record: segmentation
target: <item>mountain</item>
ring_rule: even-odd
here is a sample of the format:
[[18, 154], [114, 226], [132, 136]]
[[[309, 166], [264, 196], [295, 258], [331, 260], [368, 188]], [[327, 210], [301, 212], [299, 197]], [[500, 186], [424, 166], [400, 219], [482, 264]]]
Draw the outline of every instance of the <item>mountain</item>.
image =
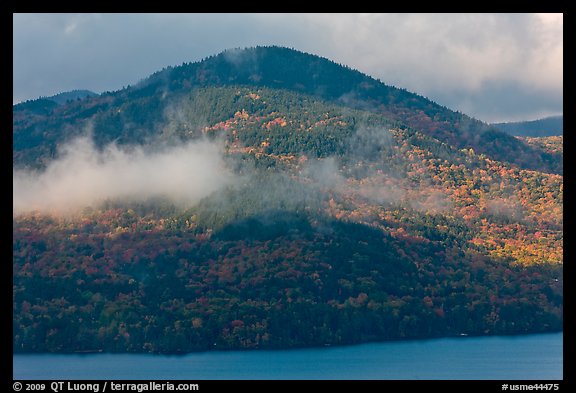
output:
[[62, 105], [70, 101], [81, 99], [88, 97], [94, 97], [98, 94], [88, 90], [73, 90], [71, 91], [59, 93], [50, 97], [45, 98], [52, 101], [53, 101], [60, 105]]
[[[68, 139], [70, 121], [79, 129], [88, 122], [94, 123], [94, 136], [101, 144], [116, 140], [122, 143], [140, 143], [154, 134], [165, 121], [166, 110], [182, 95], [194, 89], [216, 86], [254, 86], [288, 90], [313, 96], [345, 107], [364, 110], [383, 115], [390, 120], [399, 122], [458, 148], [471, 148], [496, 160], [507, 161], [525, 169], [542, 170], [551, 173], [562, 173], [562, 161], [559, 156], [542, 151], [488, 125], [457, 112], [452, 111], [416, 94], [387, 85], [371, 77], [321, 57], [281, 47], [258, 47], [254, 48], [229, 50], [201, 61], [168, 68], [154, 74], [136, 85], [114, 93], [109, 93], [64, 107], [54, 108], [54, 112], [37, 118], [33, 122], [19, 120], [23, 117], [30, 120], [27, 109], [15, 107], [13, 157], [15, 164], [36, 165], [54, 153], [56, 141]], [[120, 123], [142, 124], [144, 128], [135, 133], [121, 129]], [[116, 125], [113, 130], [103, 128], [102, 121], [108, 128], [115, 121]], [[112, 120], [118, 113], [122, 114], [121, 121]]]
[[285, 48], [266, 47], [227, 51], [197, 63], [168, 68], [128, 88], [62, 104], [42, 113], [14, 106], [13, 335], [14, 352], [66, 352], [85, 351], [177, 353], [214, 349], [284, 348], [346, 344], [392, 339], [471, 335], [535, 333], [563, 329], [563, 212], [562, 139], [514, 138], [476, 120], [322, 58]]
[[59, 105], [63, 105], [71, 101], [78, 100], [88, 97], [94, 97], [98, 94], [88, 90], [71, 90], [73, 91], [64, 92], [48, 97], [42, 97], [34, 100], [30, 100], [14, 105], [13, 111], [28, 111], [33, 113], [46, 114], [50, 113], [50, 110]]
[[512, 122], [504, 123], [495, 123], [491, 126], [515, 136], [539, 137], [554, 136], [559, 136], [563, 135], [563, 116], [553, 116], [531, 121]]

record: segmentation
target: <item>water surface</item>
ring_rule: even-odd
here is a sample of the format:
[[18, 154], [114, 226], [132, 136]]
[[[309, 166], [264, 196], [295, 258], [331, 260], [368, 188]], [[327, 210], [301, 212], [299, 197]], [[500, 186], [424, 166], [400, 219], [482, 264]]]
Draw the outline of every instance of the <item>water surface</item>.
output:
[[418, 379], [433, 380], [473, 379], [522, 380], [563, 380], [563, 333], [517, 336], [467, 337], [373, 343], [350, 346], [271, 351], [217, 351], [175, 356], [140, 354], [85, 354], [79, 355], [30, 354], [13, 356], [13, 379], [147, 379], [185, 380], [298, 379], [387, 379], [410, 380]]

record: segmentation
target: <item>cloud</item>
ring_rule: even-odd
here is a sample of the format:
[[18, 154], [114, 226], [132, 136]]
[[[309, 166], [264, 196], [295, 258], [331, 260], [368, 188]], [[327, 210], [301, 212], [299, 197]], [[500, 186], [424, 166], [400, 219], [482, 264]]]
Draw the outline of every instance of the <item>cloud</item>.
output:
[[317, 187], [316, 192], [335, 191], [341, 191], [346, 179], [340, 173], [338, 161], [336, 157], [329, 157], [321, 159], [311, 159], [306, 162], [302, 169], [301, 174], [303, 182], [311, 181], [314, 186]]
[[452, 209], [453, 205], [450, 199], [446, 194], [439, 190], [434, 190], [427, 190], [419, 192], [416, 198], [409, 201], [410, 206], [414, 209], [423, 212], [428, 212], [439, 213], [446, 212]]
[[475, 95], [464, 89], [455, 89], [451, 91], [437, 93], [437, 100], [444, 103], [448, 108], [457, 108], [464, 113], [474, 113], [477, 118], [491, 123], [500, 122], [533, 120], [563, 113], [563, 94], [550, 90], [543, 90], [515, 81], [486, 81]]
[[524, 216], [523, 208], [521, 202], [514, 196], [505, 199], [503, 198], [498, 198], [490, 199], [485, 201], [485, 211], [489, 214], [495, 216], [503, 217], [515, 220], [521, 220]]
[[[496, 107], [504, 110], [510, 106], [508, 97], [494, 96], [487, 86], [501, 84], [518, 86], [518, 98], [522, 98], [522, 91], [530, 91], [532, 100], [524, 110], [514, 109], [515, 114], [530, 117], [529, 113], [538, 105], [540, 93], [546, 97], [554, 96], [557, 103], [562, 102], [563, 74], [563, 19], [561, 15], [507, 14], [332, 14], [308, 15], [302, 17], [316, 22], [319, 35], [308, 47], [322, 41], [321, 54], [358, 69], [387, 83], [402, 87], [428, 97], [442, 104], [491, 122], [493, 109], [488, 102], [496, 103]], [[468, 103], [477, 103], [477, 106], [460, 106], [463, 96]], [[558, 103], [555, 107], [556, 113], [562, 112], [562, 105]], [[501, 118], [500, 112], [496, 117]]]
[[82, 88], [98, 92], [118, 90], [124, 86], [134, 84], [165, 67], [195, 61], [231, 48], [258, 45], [265, 34], [253, 22], [253, 17], [248, 14], [238, 16], [233, 14], [13, 14], [14, 33], [13, 58], [14, 102], [55, 94], [64, 91]]
[[[562, 112], [563, 76], [563, 14], [320, 14], [245, 14], [14, 14], [14, 102], [83, 87], [95, 91], [116, 90], [128, 84], [133, 84], [164, 67], [199, 60], [227, 49], [264, 45], [282, 45], [320, 55], [357, 69], [386, 83], [407, 89], [430, 98], [444, 105], [487, 121], [506, 120], [501, 113], [493, 115], [496, 106], [502, 112], [509, 108], [510, 97], [491, 96], [495, 84], [516, 85], [519, 99], [524, 92], [529, 91], [531, 99], [527, 106], [511, 108], [513, 120], [521, 116], [532, 119], [536, 113]], [[553, 109], [539, 107], [539, 96], [545, 97], [544, 107], [555, 101]]]
[[60, 158], [50, 163], [44, 172], [32, 172], [25, 170], [13, 170], [13, 213], [17, 214], [36, 210], [41, 212], [62, 213], [70, 213], [87, 206], [96, 206], [103, 201], [116, 199], [141, 201], [153, 197], [167, 197], [178, 205], [190, 206], [219, 189], [234, 183], [234, 177], [225, 164], [220, 146], [214, 142], [204, 141], [192, 142], [184, 145], [160, 148], [155, 151], [147, 151], [143, 147], [121, 148], [113, 144], [100, 151], [96, 149], [90, 138], [82, 137], [67, 144], [61, 150]]

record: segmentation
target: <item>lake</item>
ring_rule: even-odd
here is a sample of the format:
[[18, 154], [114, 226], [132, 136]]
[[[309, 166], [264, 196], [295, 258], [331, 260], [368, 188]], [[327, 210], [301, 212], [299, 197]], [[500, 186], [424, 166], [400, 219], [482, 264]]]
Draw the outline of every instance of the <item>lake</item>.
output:
[[465, 337], [373, 343], [349, 346], [270, 351], [215, 351], [176, 356], [141, 354], [82, 354], [74, 355], [30, 354], [13, 356], [13, 378], [17, 380], [26, 379], [128, 379], [175, 380], [308, 379], [340, 379], [455, 380], [479, 379], [498, 380], [563, 380], [563, 333], [516, 336]]

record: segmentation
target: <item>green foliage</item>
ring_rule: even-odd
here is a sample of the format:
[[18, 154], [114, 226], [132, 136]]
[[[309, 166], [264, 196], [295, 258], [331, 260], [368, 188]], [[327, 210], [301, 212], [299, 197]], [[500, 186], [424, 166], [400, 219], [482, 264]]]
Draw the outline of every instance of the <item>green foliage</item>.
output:
[[[496, 160], [507, 161], [526, 169], [541, 170], [551, 173], [562, 173], [561, 155], [544, 153], [541, 149], [490, 128], [484, 123], [448, 109], [420, 96], [385, 84], [368, 76], [320, 57], [281, 47], [258, 47], [242, 50], [227, 51], [199, 62], [168, 68], [155, 74], [136, 85], [119, 91], [68, 103], [54, 110], [44, 107], [41, 101], [13, 107], [15, 114], [14, 129], [13, 158], [16, 166], [42, 166], [55, 155], [57, 145], [90, 129], [99, 146], [114, 141], [121, 144], [137, 144], [157, 138], [175, 137], [185, 138], [198, 136], [200, 128], [231, 117], [237, 110], [244, 109], [250, 113], [259, 113], [264, 105], [282, 114], [294, 112], [292, 94], [306, 94], [300, 99], [307, 105], [319, 100], [371, 114], [378, 114], [393, 122], [405, 125], [457, 148], [472, 148]], [[271, 135], [273, 146], [280, 152], [293, 151], [295, 144], [303, 143], [315, 147], [318, 158], [330, 153], [341, 153], [343, 140], [338, 138], [341, 129], [332, 125], [313, 134], [297, 133], [292, 143], [286, 142], [273, 131]], [[270, 103], [240, 95], [218, 95], [219, 88], [241, 86], [278, 91], [270, 95]], [[247, 129], [256, 134], [243, 136], [248, 143], [264, 138], [261, 130]], [[35, 107], [28, 111], [22, 110], [26, 105]]]

